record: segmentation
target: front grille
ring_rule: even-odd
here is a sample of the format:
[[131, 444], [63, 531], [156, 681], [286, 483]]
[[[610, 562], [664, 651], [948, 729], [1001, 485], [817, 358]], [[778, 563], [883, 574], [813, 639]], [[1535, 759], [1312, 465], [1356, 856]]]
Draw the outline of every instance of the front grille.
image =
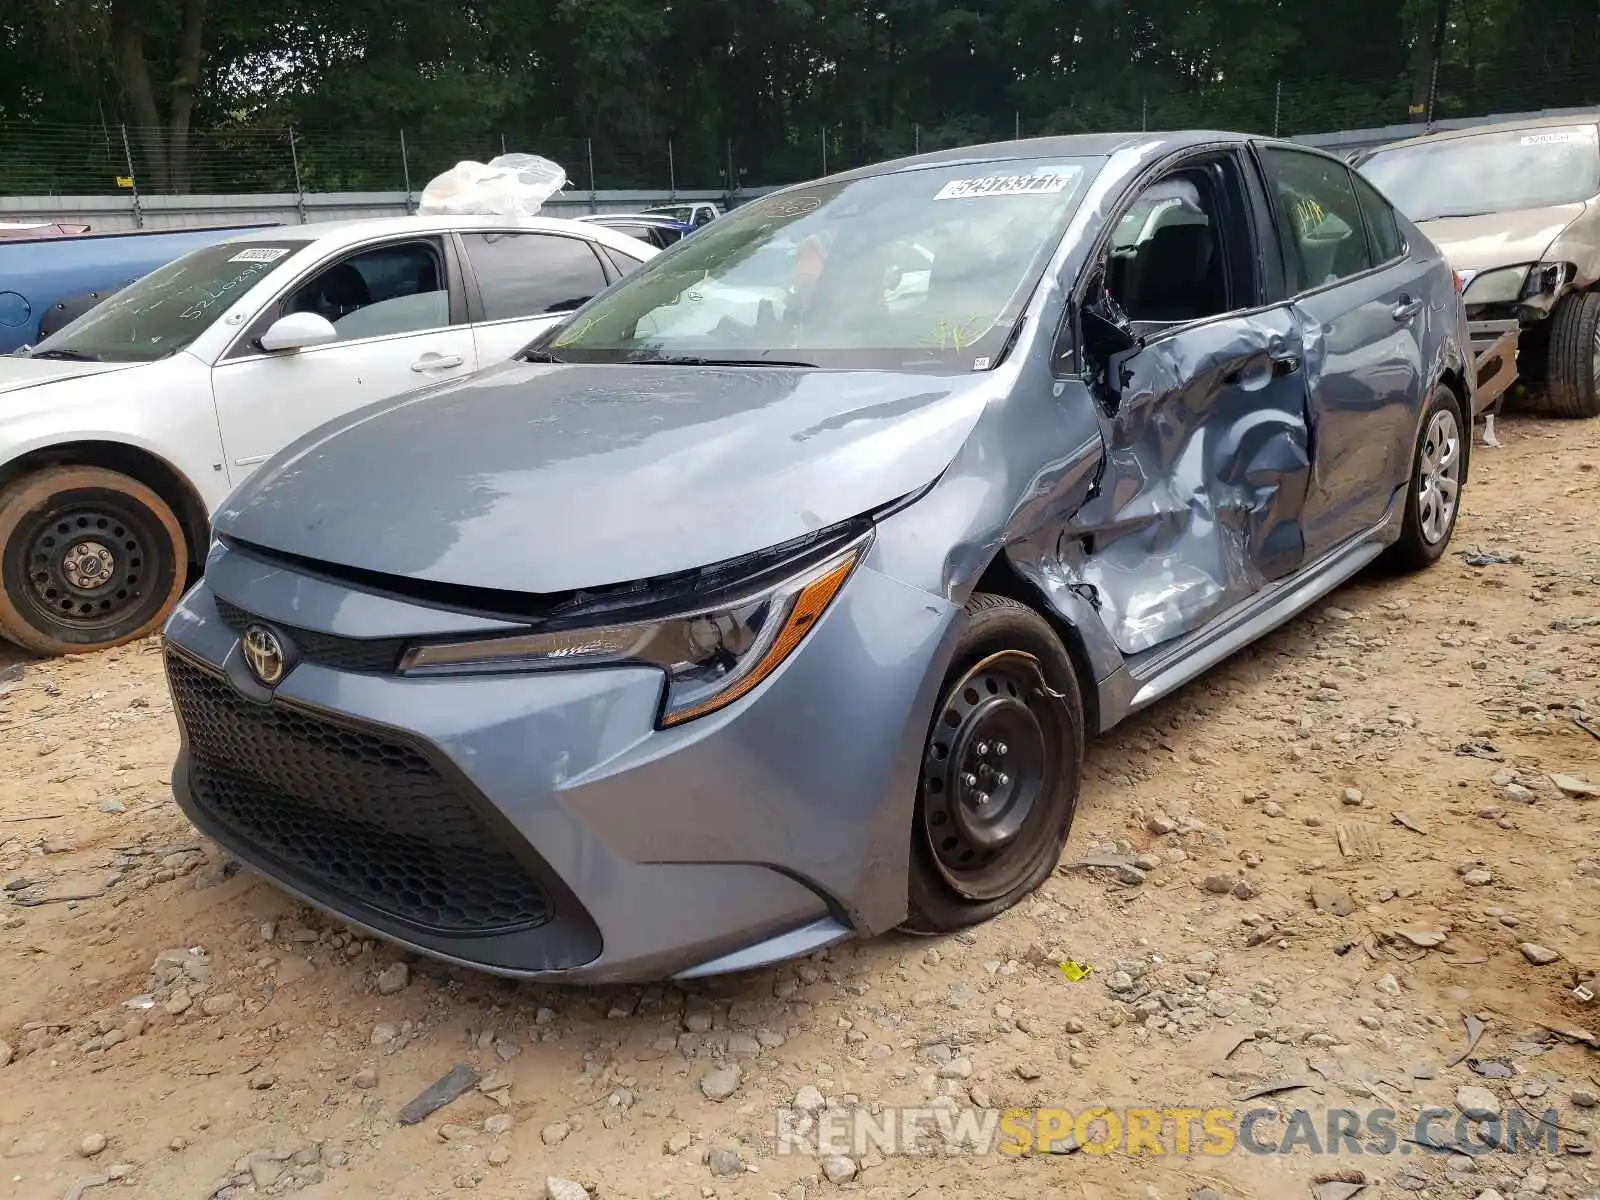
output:
[[176, 707], [187, 737], [190, 788], [194, 802], [240, 839], [268, 855], [290, 873], [363, 906], [426, 930], [451, 934], [501, 933], [544, 925], [552, 916], [548, 895], [464, 795], [419, 749], [277, 702], [265, 706], [243, 698], [225, 681], [169, 652], [166, 665]]
[[[267, 622], [291, 640], [302, 660], [338, 670], [361, 673], [392, 673], [396, 668], [405, 643], [403, 639], [352, 639], [314, 632], [272, 621]], [[238, 606], [218, 596], [213, 596], [213, 602], [223, 622], [236, 633], [242, 633], [247, 626], [259, 619]]]

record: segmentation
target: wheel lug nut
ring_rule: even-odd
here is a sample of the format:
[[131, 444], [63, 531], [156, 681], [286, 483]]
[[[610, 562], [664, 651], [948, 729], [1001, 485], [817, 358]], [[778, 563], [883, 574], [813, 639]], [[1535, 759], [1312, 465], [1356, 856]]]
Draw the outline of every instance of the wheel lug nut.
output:
[[975, 774], [968, 772], [963, 775], [962, 779], [964, 784], [969, 787], [976, 787], [978, 783], [978, 779]]
[[995, 746], [995, 751], [998, 756], [1003, 757], [1007, 754], [1008, 750], [1006, 744], [1002, 742], [998, 742]]
[[979, 756], [987, 756], [990, 750], [989, 742], [978, 742], [975, 748], [976, 752]]
[[980, 806], [989, 804], [991, 796], [987, 793], [979, 792], [975, 794], [975, 802]]
[[1000, 787], [1005, 787], [1010, 781], [1008, 775], [1002, 772], [995, 777], [995, 786]]

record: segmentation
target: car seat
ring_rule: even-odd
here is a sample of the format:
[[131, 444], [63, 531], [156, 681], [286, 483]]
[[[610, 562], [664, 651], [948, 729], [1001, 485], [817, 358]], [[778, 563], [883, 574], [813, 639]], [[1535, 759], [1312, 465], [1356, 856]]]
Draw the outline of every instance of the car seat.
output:
[[1175, 224], [1162, 227], [1139, 251], [1129, 271], [1126, 311], [1132, 321], [1179, 322], [1191, 320], [1220, 310], [1220, 290], [1214, 269], [1216, 241], [1209, 226], [1200, 224]]
[[372, 302], [370, 292], [361, 272], [348, 261], [334, 266], [322, 274], [317, 281], [298, 295], [293, 304], [293, 311], [316, 313], [332, 322]]

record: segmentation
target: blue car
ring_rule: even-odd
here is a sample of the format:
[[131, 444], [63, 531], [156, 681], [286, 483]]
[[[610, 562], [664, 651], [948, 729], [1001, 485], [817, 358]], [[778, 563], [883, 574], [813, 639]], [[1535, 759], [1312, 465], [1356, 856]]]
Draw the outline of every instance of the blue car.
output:
[[666, 249], [695, 231], [696, 226], [669, 218], [642, 214], [621, 214], [605, 213], [579, 217], [582, 221], [601, 225], [636, 238], [660, 249]]
[[883, 163], [759, 197], [613, 283], [509, 363], [350, 413], [288, 445], [221, 504], [204, 577], [165, 626], [165, 663], [183, 738], [172, 782], [196, 827], [292, 893], [393, 941], [445, 960], [513, 976], [594, 983], [740, 971], [895, 928], [944, 935], [995, 917], [1032, 893], [1055, 870], [1078, 806], [1086, 743], [1275, 629], [1377, 560], [1420, 571], [1446, 553], [1468, 476], [1473, 378], [1463, 300], [1440, 249], [1339, 158], [1283, 141], [1201, 131], [1010, 140]]
[[67, 236], [33, 240], [0, 241], [0, 355], [37, 343], [124, 286], [196, 248], [213, 244], [248, 229], [261, 227], [261, 223], [225, 227]]

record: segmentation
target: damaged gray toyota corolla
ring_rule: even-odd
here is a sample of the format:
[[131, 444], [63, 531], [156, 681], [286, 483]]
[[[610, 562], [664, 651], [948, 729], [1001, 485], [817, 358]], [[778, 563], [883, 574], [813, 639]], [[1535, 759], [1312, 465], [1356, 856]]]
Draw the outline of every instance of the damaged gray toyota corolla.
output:
[[178, 801], [200, 830], [304, 900], [424, 954], [508, 975], [599, 982], [717, 974], [777, 961], [853, 936], [957, 930], [998, 914], [1040, 885], [1056, 864], [1078, 800], [1084, 743], [1303, 609], [1382, 554], [1413, 568], [1437, 560], [1451, 536], [1468, 463], [1466, 328], [1452, 274], [1433, 245], [1334, 157], [1280, 143], [1210, 133], [1024, 140], [924, 155], [793, 187], [738, 208], [590, 301], [513, 363], [343, 417], [282, 451], [222, 506], [206, 573], [167, 626], [167, 667], [184, 740], [173, 778]]

